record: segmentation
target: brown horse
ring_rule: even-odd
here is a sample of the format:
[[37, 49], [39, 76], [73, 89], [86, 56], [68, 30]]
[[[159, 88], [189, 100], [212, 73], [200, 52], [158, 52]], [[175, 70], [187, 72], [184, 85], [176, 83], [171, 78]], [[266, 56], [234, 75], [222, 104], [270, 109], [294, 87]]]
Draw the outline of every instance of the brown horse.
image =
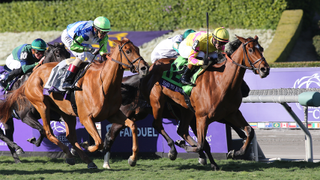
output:
[[83, 161], [88, 164], [88, 168], [98, 168], [81, 148], [77, 141], [75, 127], [77, 113], [80, 121], [94, 140], [96, 144], [86, 148], [90, 153], [103, 148], [103, 144], [95, 126], [95, 122], [100, 122], [106, 119], [111, 122], [125, 125], [131, 128], [133, 141], [133, 154], [129, 158], [129, 164], [133, 167], [136, 163], [136, 156], [138, 151], [137, 138], [137, 131], [135, 123], [129, 119], [128, 120], [119, 109], [121, 102], [121, 82], [124, 69], [129, 69], [133, 72], [138, 72], [142, 75], [148, 74], [148, 65], [140, 55], [139, 50], [129, 39], [125, 38], [121, 41], [115, 40], [116, 45], [113, 49], [111, 54], [106, 56], [107, 60], [100, 63], [95, 61], [87, 71], [83, 77], [78, 82], [78, 86], [83, 89], [80, 91], [75, 91], [75, 98], [78, 111], [74, 112], [70, 101], [64, 99], [62, 95], [58, 93], [52, 93], [48, 96], [43, 95], [43, 88], [48, 79], [52, 69], [58, 63], [47, 63], [37, 69], [29, 78], [23, 86], [15, 91], [7, 98], [5, 103], [0, 107], [4, 107], [0, 114], [1, 120], [6, 120], [10, 115], [10, 109], [12, 104], [17, 101], [22, 109], [26, 97], [39, 113], [42, 119], [46, 137], [52, 142], [60, 147], [66, 155], [66, 162], [71, 165], [75, 164], [73, 157], [68, 147], [59, 141], [53, 134], [50, 125], [50, 109], [52, 109], [61, 115], [65, 121], [66, 129], [66, 137]]
[[[21, 119], [21, 121], [25, 123], [31, 127], [39, 131], [41, 137], [36, 140], [34, 137], [27, 140], [34, 144], [38, 147], [42, 141], [45, 136], [42, 125], [37, 120], [40, 119], [40, 115], [32, 105], [28, 102], [28, 108], [26, 108], [22, 111], [19, 111], [17, 107], [14, 105], [15, 115], [16, 119]], [[4, 124], [6, 134], [4, 135], [0, 128], [0, 139], [6, 142], [14, 159], [16, 163], [21, 163], [20, 158], [19, 160], [18, 154], [23, 153], [22, 148], [17, 145], [13, 142], [14, 124], [12, 116]], [[66, 50], [64, 44], [60, 43], [54, 43], [53, 45], [48, 43], [48, 48], [45, 52], [45, 58], [43, 63], [55, 62], [59, 62], [70, 57], [70, 53]], [[27, 80], [31, 73], [31, 72], [23, 75], [13, 83], [11, 90], [17, 89]], [[51, 119], [55, 119], [58, 120], [60, 116], [56, 117], [51, 114]]]
[[[254, 131], [243, 117], [239, 109], [242, 100], [242, 96], [240, 88], [246, 69], [251, 70], [262, 78], [266, 77], [269, 73], [270, 68], [262, 54], [263, 49], [258, 42], [258, 37], [246, 39], [242, 37], [236, 36], [237, 40], [229, 43], [232, 50], [230, 59], [228, 55], [225, 61], [208, 67], [196, 80], [196, 85], [192, 90], [190, 97], [191, 106], [194, 111], [190, 110], [185, 100], [184, 95], [178, 92], [173, 91], [165, 87], [160, 84], [161, 77], [164, 71], [169, 70], [173, 60], [167, 59], [158, 60], [150, 69], [150, 73], [141, 81], [141, 92], [144, 97], [152, 107], [153, 115], [155, 119], [154, 124], [155, 129], [163, 135], [171, 149], [169, 153], [170, 159], [174, 159], [177, 153], [173, 141], [165, 131], [162, 125], [163, 110], [166, 102], [174, 104], [178, 104], [182, 115], [179, 127], [176, 132], [192, 146], [188, 146], [183, 143], [176, 142], [176, 144], [183, 148], [188, 152], [198, 152], [203, 151], [205, 139], [209, 124], [215, 121], [232, 125], [234, 127], [243, 129], [247, 136], [246, 141], [239, 151], [235, 152], [229, 152], [231, 157], [243, 155], [246, 151], [254, 135]], [[196, 116], [197, 144], [191, 137], [188, 132], [188, 128], [194, 115]], [[214, 161], [210, 166], [215, 170], [220, 169]]]

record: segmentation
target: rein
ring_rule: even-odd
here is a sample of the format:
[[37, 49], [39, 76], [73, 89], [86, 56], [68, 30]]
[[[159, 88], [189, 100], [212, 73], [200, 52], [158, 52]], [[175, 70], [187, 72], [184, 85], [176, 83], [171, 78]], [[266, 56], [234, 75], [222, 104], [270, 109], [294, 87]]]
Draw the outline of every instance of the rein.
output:
[[244, 47], [250, 42], [256, 41], [255, 39], [253, 40], [251, 40], [245, 43], [242, 43], [243, 50], [244, 52], [243, 56], [243, 60], [244, 62], [246, 57], [247, 57], [248, 63], [249, 63], [251, 67], [248, 67], [243, 65], [236, 62], [232, 59], [225, 53], [223, 53], [226, 57], [229, 60], [234, 64], [245, 69], [247, 69], [251, 70], [256, 74], [257, 74], [256, 72], [257, 70], [260, 71], [260, 69], [253, 66], [259, 62], [265, 61], [265, 58], [263, 57], [257, 60], [253, 63], [250, 61], [246, 48]]
[[[123, 48], [126, 44], [131, 43], [133, 42], [130, 41], [125, 42], [121, 47], [119, 44], [120, 57], [120, 61], [114, 59], [109, 56], [107, 56], [107, 58], [117, 63], [130, 69], [131, 72], [139, 72], [139, 66], [140, 62], [143, 58], [140, 56], [134, 60], [132, 61], [130, 61], [123, 50]], [[129, 64], [129, 65], [122, 62], [122, 54], [123, 54]], [[134, 63], [139, 60], [138, 67], [135, 67]]]

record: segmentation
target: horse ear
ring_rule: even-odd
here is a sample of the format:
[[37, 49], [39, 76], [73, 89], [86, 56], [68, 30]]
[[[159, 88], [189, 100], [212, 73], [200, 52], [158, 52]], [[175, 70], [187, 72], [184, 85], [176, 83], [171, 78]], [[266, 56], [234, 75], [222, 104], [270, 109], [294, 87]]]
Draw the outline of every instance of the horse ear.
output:
[[235, 35], [242, 43], [245, 43], [246, 41], [246, 39], [242, 37]]
[[49, 43], [46, 44], [51, 47], [53, 46], [53, 45]]
[[114, 42], [119, 45], [121, 45], [121, 42], [118, 40], [111, 40]]
[[125, 41], [129, 41], [129, 39], [125, 37], [122, 39]]
[[254, 39], [258, 40], [259, 39], [257, 35], [255, 35]]

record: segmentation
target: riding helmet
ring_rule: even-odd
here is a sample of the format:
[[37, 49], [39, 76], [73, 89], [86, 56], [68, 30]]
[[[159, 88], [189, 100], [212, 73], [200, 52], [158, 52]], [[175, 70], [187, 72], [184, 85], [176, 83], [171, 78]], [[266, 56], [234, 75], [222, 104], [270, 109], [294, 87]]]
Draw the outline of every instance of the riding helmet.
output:
[[229, 33], [227, 29], [223, 27], [218, 27], [220, 28], [216, 28], [213, 33], [214, 34], [212, 34], [215, 39], [221, 42], [229, 42]]
[[185, 39], [190, 33], [197, 32], [195, 30], [191, 29], [187, 29], [183, 34], [183, 39]]
[[105, 17], [101, 16], [99, 17], [98, 17], [94, 20], [93, 24], [95, 28], [103, 32], [111, 31], [110, 21]]
[[33, 50], [34, 49], [40, 51], [45, 51], [47, 47], [47, 46], [46, 42], [42, 39], [38, 38], [39, 39], [35, 39], [31, 44]]

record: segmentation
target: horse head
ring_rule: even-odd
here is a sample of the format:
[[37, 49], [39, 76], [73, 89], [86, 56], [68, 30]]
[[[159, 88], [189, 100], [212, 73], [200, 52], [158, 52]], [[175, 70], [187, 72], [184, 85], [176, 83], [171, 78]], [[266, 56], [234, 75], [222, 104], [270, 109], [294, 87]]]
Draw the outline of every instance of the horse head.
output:
[[258, 37], [252, 38], [250, 37], [246, 39], [242, 37], [240, 37], [236, 35], [236, 37], [240, 40], [242, 44], [243, 54], [243, 60], [242, 64], [248, 69], [252, 70], [255, 74], [259, 74], [261, 78], [263, 78], [269, 75], [270, 68], [262, 53], [263, 53], [263, 49], [260, 45], [258, 41]]
[[62, 43], [54, 43], [53, 45], [48, 43], [48, 48], [45, 53], [46, 58], [45, 59], [43, 63], [52, 62], [59, 62], [68, 58], [70, 58], [70, 54], [66, 49], [64, 44]]
[[[143, 58], [140, 56], [140, 52], [138, 47], [133, 44], [129, 39], [125, 38], [121, 41], [117, 40], [113, 40], [113, 42], [115, 42], [117, 48], [113, 48], [111, 52], [112, 52], [111, 56], [116, 53], [117, 49], [119, 51], [117, 59], [120, 59], [120, 62], [117, 62], [125, 69], [130, 69], [131, 72], [135, 73], [139, 73], [139, 75], [143, 77], [143, 76], [147, 75], [149, 71], [149, 67], [147, 62], [145, 62]], [[111, 59], [115, 62], [117, 60]]]

